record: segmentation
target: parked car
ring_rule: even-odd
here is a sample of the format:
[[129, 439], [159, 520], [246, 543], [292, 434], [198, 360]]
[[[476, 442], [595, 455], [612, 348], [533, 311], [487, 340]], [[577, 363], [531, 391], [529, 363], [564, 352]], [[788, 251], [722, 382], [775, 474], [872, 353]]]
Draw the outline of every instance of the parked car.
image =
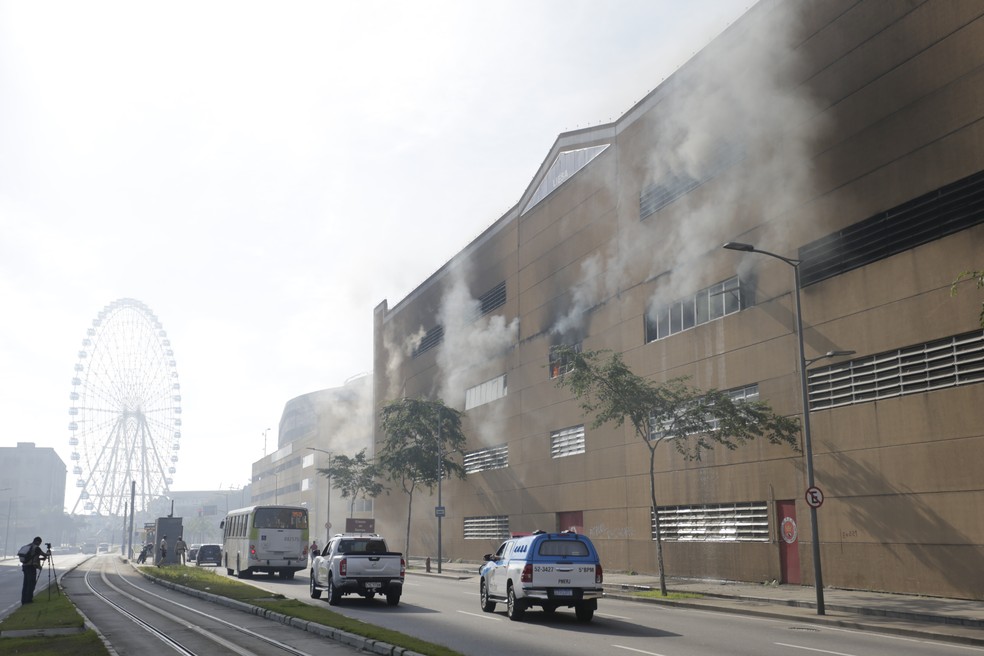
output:
[[199, 546], [195, 561], [198, 566], [209, 564], [217, 567], [221, 565], [222, 553], [222, 547], [218, 544], [207, 544]]

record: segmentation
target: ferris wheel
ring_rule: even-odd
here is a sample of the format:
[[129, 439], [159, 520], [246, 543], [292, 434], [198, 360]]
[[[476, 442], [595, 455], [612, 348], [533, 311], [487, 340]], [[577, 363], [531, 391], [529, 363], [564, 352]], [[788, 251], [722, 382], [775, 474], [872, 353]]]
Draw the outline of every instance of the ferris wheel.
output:
[[70, 396], [69, 422], [72, 469], [79, 495], [72, 512], [123, 516], [131, 497], [131, 481], [135, 481], [136, 495], [132, 510], [145, 511], [153, 499], [166, 493], [173, 482], [180, 448], [181, 426], [180, 387], [173, 350], [161, 323], [148, 306], [135, 299], [123, 298], [108, 304], [98, 314], [87, 331], [78, 355]]

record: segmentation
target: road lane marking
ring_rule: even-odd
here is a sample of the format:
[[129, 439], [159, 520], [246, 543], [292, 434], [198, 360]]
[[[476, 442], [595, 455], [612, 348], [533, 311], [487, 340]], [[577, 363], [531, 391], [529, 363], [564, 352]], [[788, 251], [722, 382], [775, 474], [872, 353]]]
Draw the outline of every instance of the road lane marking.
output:
[[596, 612], [595, 615], [600, 617], [604, 617], [617, 619], [624, 620], [630, 620], [630, 617], [616, 615], [605, 613], [600, 613]]
[[803, 646], [776, 642], [775, 645], [798, 649], [834, 655], [835, 656], [855, 656], [857, 655], [814, 648]]
[[651, 656], [662, 656], [664, 655], [654, 652], [646, 651], [625, 646], [614, 644], [611, 646], [618, 648], [638, 653], [645, 654]]
[[485, 614], [472, 613], [467, 611], [457, 610], [457, 612], [463, 614], [483, 619], [494, 620], [498, 621], [502, 618], [493, 615]]

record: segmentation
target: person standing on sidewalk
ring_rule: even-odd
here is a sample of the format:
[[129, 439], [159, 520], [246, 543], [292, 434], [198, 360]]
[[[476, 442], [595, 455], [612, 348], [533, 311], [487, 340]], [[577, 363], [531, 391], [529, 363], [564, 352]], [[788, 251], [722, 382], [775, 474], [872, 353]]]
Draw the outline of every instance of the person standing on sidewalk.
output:
[[185, 557], [188, 547], [186, 543], [183, 539], [183, 536], [179, 536], [176, 542], [175, 547], [175, 551], [178, 558], [180, 564], [185, 565], [186, 563]]
[[159, 545], [160, 551], [159, 560], [157, 563], [158, 566], [162, 566], [166, 560], [167, 554], [167, 536], [163, 535]]

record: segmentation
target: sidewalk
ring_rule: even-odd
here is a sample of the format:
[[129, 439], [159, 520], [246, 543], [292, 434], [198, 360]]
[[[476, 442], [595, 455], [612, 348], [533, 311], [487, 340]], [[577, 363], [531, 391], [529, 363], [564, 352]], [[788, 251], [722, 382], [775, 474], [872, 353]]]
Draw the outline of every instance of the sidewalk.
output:
[[[637, 575], [605, 571], [606, 597], [705, 610], [737, 613], [849, 628], [864, 629], [925, 639], [984, 646], [984, 601], [976, 601], [824, 588], [825, 615], [816, 613], [816, 591], [814, 587], [675, 578], [666, 579], [669, 593], [690, 593], [701, 597], [680, 599], [640, 598], [633, 596], [635, 592], [659, 589], [658, 576], [645, 574]], [[441, 574], [462, 578], [477, 575], [480, 563], [444, 563]], [[410, 574], [426, 574], [423, 564], [415, 562]], [[431, 575], [436, 575], [436, 564], [432, 564]]]

